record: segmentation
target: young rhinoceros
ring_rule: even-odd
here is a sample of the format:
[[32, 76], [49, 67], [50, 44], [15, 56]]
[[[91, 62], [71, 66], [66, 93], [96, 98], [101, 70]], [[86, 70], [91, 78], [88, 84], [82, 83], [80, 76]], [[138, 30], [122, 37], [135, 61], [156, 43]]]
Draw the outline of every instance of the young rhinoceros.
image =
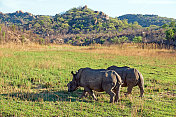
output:
[[121, 77], [122, 80], [124, 84], [123, 83], [122, 87], [128, 87], [127, 90], [127, 96], [129, 93], [130, 95], [133, 87], [138, 85], [138, 86], [140, 89], [140, 97], [143, 97], [144, 89], [144, 79], [141, 73], [137, 70], [133, 68], [127, 67], [126, 66], [124, 67], [111, 66], [107, 68], [109, 70], [113, 70], [117, 72]]
[[75, 75], [72, 70], [72, 73], [73, 77], [72, 81], [67, 84], [68, 88], [68, 92], [70, 92], [74, 91], [79, 87], [84, 87], [84, 90], [81, 96], [81, 97], [85, 96], [86, 92], [88, 92], [93, 98], [93, 99], [97, 100], [97, 99], [92, 90], [94, 90], [100, 92], [104, 91], [110, 95], [110, 103], [115, 102], [117, 102], [119, 98], [120, 90], [120, 86], [122, 85], [122, 81], [120, 76], [113, 70], [97, 69], [86, 68], [82, 68], [77, 71]]

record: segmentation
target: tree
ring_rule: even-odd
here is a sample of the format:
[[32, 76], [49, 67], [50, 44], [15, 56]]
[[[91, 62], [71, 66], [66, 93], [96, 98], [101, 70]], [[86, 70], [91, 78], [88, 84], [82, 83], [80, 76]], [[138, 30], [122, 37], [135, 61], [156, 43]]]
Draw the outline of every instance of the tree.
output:
[[139, 25], [137, 21], [134, 21], [133, 25], [132, 23], [132, 28], [134, 29], [138, 29], [143, 27]]
[[15, 32], [16, 27], [13, 23], [12, 28], [12, 30]]
[[174, 30], [172, 29], [170, 29], [166, 31], [166, 39], [170, 41], [174, 38]]
[[113, 40], [112, 38], [112, 42], [116, 44], [123, 43], [127, 41], [128, 39], [128, 37], [124, 36], [118, 38], [117, 35], [116, 38], [115, 36]]
[[175, 27], [176, 26], [176, 22], [172, 21], [169, 26], [171, 27]]
[[5, 41], [6, 34], [7, 33], [3, 32], [3, 37]]
[[163, 28], [167, 29], [169, 27], [167, 26], [169, 25], [166, 24], [162, 25], [162, 27]]
[[135, 43], [139, 43], [142, 42], [142, 37], [140, 36], [135, 36], [132, 41]]

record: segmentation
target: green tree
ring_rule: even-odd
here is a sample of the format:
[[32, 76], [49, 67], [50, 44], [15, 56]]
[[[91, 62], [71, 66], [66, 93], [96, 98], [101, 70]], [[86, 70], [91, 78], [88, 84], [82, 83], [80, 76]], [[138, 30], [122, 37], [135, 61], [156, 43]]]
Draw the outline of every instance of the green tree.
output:
[[3, 37], [5, 41], [5, 39], [6, 33], [4, 32], [3, 31]]
[[112, 40], [113, 43], [117, 44], [126, 42], [128, 39], [128, 38], [129, 37], [123, 36], [121, 37], [117, 38], [119, 37], [114, 37]]
[[127, 41], [128, 39], [128, 37], [124, 36], [123, 36], [119, 38], [119, 43], [123, 43]]
[[25, 36], [23, 34], [21, 40], [22, 44], [23, 44], [25, 40]]
[[172, 21], [169, 26], [171, 27], [175, 27], [176, 26], [176, 22]]
[[132, 41], [135, 43], [139, 43], [142, 42], [142, 36], [135, 36]]
[[169, 27], [167, 26], [169, 25], [166, 24], [162, 25], [162, 27], [163, 28], [167, 29]]
[[13, 23], [12, 28], [12, 30], [15, 31], [16, 27]]
[[138, 29], [143, 27], [139, 25], [137, 21], [134, 21], [133, 25], [132, 23], [132, 28], [134, 29]]
[[34, 25], [34, 28], [39, 28], [40, 26], [40, 25], [37, 21]]
[[170, 41], [169, 42], [174, 39], [174, 30], [172, 29], [170, 29], [166, 31], [166, 39]]

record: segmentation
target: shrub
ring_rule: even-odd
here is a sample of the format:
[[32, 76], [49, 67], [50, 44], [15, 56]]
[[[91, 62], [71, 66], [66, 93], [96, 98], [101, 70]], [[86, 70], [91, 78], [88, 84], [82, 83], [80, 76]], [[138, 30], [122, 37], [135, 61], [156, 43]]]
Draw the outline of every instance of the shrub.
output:
[[135, 36], [132, 41], [135, 43], [139, 43], [142, 42], [142, 37], [140, 36]]

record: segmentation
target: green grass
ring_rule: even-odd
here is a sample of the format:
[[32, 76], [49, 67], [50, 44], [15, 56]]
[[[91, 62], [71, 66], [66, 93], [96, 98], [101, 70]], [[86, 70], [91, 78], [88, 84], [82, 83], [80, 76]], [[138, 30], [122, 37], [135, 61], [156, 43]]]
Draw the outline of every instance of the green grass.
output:
[[[116, 51], [120, 52], [125, 50], [121, 49], [114, 49], [106, 47], [89, 47], [55, 46], [46, 46], [38, 49], [33, 48], [29, 49], [24, 49], [0, 48], [0, 116], [72, 116], [147, 116], [159, 117], [166, 116], [176, 116], [175, 112], [176, 106], [176, 56], [175, 52], [171, 53], [175, 56], [146, 56], [145, 53], [143, 55], [139, 56], [129, 54], [126, 55], [122, 53], [118, 54], [104, 52], [107, 49], [113, 49], [110, 51]], [[136, 68], [143, 74], [145, 81], [145, 94], [143, 99], [139, 99], [139, 88], [134, 86], [131, 96], [125, 97], [126, 88], [122, 88], [120, 94], [121, 100], [116, 104], [109, 104], [109, 94], [95, 92], [99, 100], [95, 102], [89, 95], [87, 98], [79, 99], [78, 96], [81, 95], [82, 88], [74, 92], [70, 93], [67, 92], [67, 84], [72, 78], [71, 71], [76, 71], [81, 68], [90, 67], [96, 69], [106, 68], [112, 65], [121, 66], [128, 66]], [[141, 52], [144, 50], [136, 50]], [[129, 51], [128, 49], [124, 51]]]

